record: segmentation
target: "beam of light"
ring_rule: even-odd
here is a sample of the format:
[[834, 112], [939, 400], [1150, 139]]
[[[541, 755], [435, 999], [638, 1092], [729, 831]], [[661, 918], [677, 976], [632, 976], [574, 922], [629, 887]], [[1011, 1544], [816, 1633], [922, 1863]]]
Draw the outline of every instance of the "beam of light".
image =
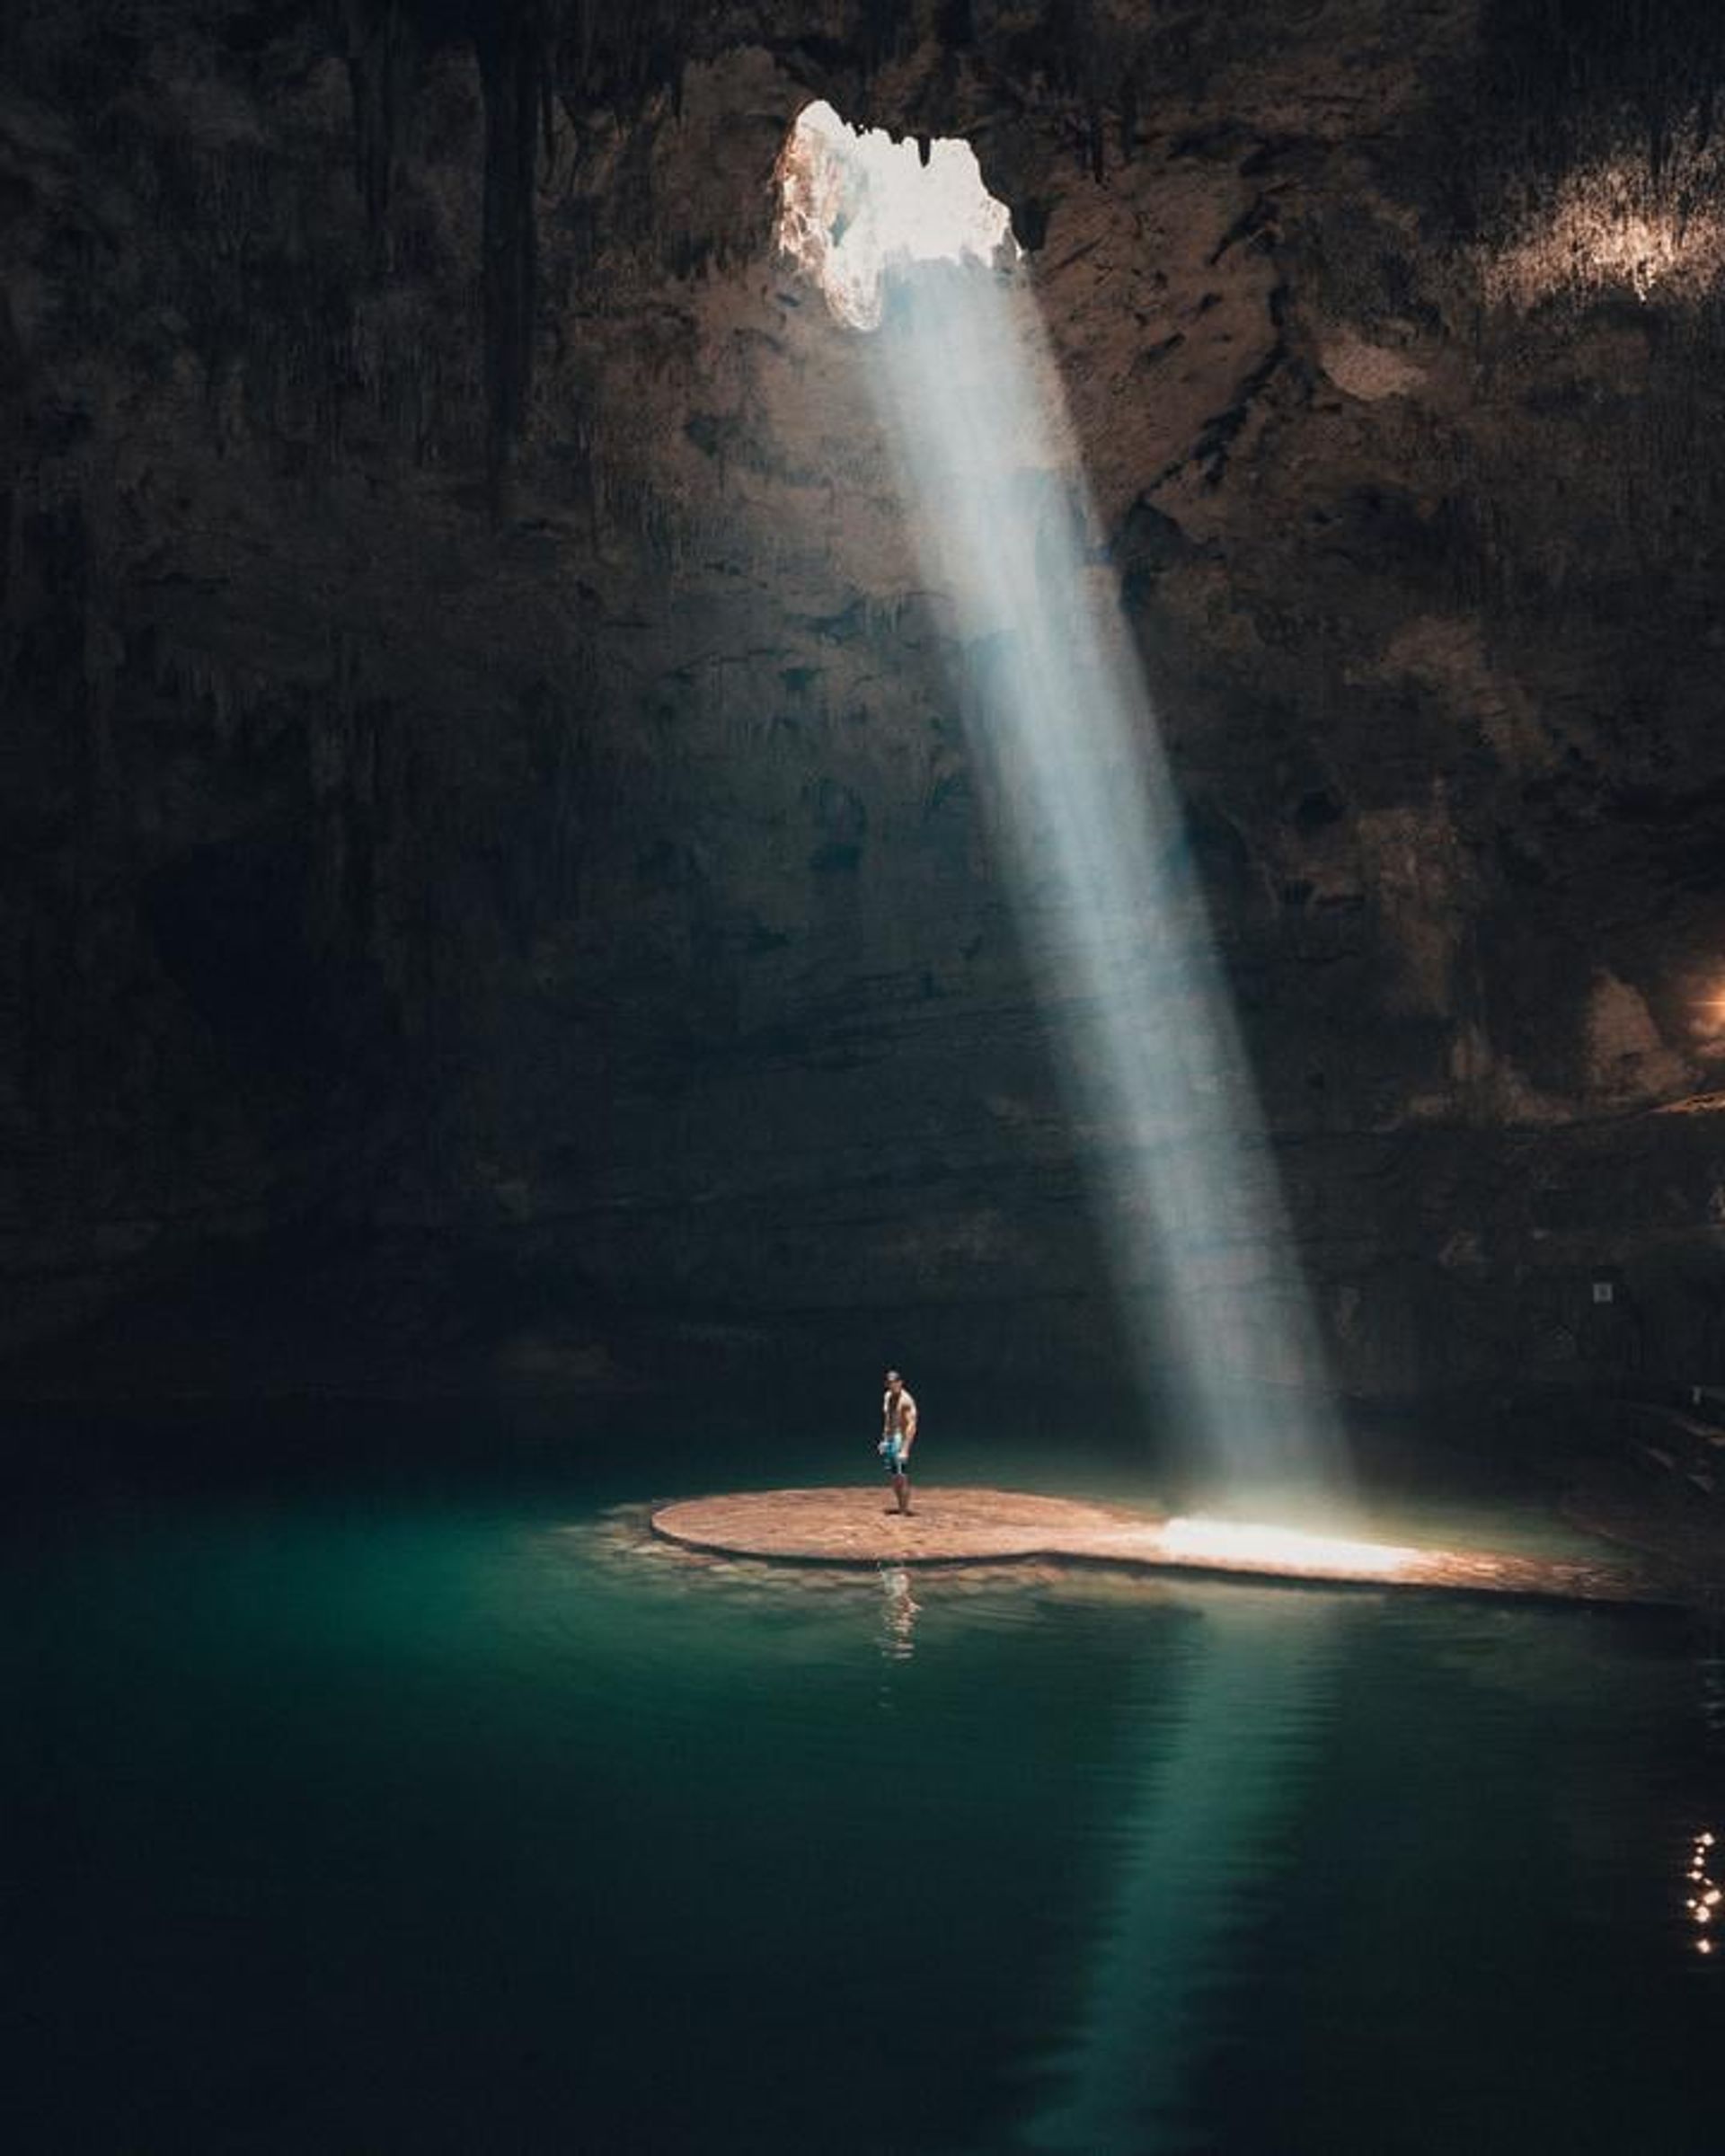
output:
[[[1246, 1481], [1322, 1487], [1338, 1471], [1323, 1370], [1268, 1144], [1183, 830], [1182, 818], [1030, 286], [1002, 246], [991, 268], [960, 245], [924, 246], [916, 273], [893, 275], [897, 249], [874, 190], [869, 140], [825, 124], [807, 151], [829, 239], [862, 221], [872, 230], [885, 305], [841, 285], [831, 303], [842, 321], [879, 314], [880, 328], [859, 346], [859, 365], [898, 462], [904, 505], [928, 583], [947, 596], [958, 654], [953, 684], [1000, 840], [1016, 916], [1055, 1046], [1147, 1392], [1166, 1391], [1172, 1374], [1199, 1454], [1233, 1489]], [[783, 241], [810, 260], [805, 208], [789, 216]], [[1244, 1404], [1246, 1388], [1278, 1387], [1275, 1411]]]
[[1057, 2092], [1022, 2137], [1031, 2148], [1067, 2152], [1199, 2147], [1191, 2109], [1206, 2066], [1205, 2038], [1218, 2027], [1218, 1990], [1242, 1970], [1241, 1934], [1256, 1927], [1271, 1938], [1278, 1869], [1287, 1862], [1287, 1829], [1322, 1751], [1336, 1645], [1333, 1603], [1276, 1604], [1274, 1610], [1236, 1589], [1206, 1598], [1183, 1679], [1173, 1697], [1143, 1703], [1143, 1754], [1115, 1829], [1122, 1849], [1072, 2037], [1052, 2063]]

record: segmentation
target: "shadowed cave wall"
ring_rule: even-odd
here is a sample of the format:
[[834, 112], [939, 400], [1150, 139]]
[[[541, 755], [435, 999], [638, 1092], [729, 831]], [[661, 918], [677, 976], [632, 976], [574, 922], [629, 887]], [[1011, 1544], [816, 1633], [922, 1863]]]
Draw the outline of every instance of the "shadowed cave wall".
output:
[[1338, 1377], [1376, 1400], [1561, 1374], [1725, 1376], [1725, 765], [1719, 745], [1721, 324], [1713, 101], [1721, 40], [1707, 9], [1496, 0], [673, 7], [139, 0], [125, 7], [24, 4], [0, 27], [0, 1344], [16, 1385], [553, 1383], [849, 1351], [1096, 1375], [1118, 1351], [1079, 1171], [995, 871], [950, 616], [915, 570], [849, 336], [772, 252], [773, 165], [809, 99], [908, 134], [965, 133], [1028, 249], [1121, 594], [1153, 683]]

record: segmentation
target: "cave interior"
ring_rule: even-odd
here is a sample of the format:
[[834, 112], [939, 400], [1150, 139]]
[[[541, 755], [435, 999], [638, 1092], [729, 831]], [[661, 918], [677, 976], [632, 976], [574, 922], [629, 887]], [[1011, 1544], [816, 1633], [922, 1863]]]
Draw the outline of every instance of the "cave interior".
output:
[[1718, 701], [1721, 289], [1713, 98], [1725, 38], [1709, 6], [1108, 4], [706, 7], [145, 0], [123, 9], [22, 5], [0, 31], [5, 848], [0, 859], [0, 1348], [13, 1392], [232, 1392], [590, 1384], [902, 1353], [953, 1373], [1107, 1383], [1146, 1311], [1109, 1293], [1093, 1221], [1110, 1135], [1074, 1137], [997, 858], [988, 782], [965, 734], [969, 659], [945, 596], [922, 575], [850, 332], [774, 240], [789, 130], [816, 101], [907, 145], [962, 139], [1010, 217], [1092, 495], [1096, 547], [1158, 711], [1190, 849], [1287, 1197], [1293, 1250], [1241, 1259], [1304, 1274], [1337, 1391], [1367, 1406], [1712, 1381], [1725, 1374], [1725, 879]]
[[[1698, 1666], [1716, 1739], [1725, 1375], [1725, 22], [1712, 0], [8, 0], [0, 45], [0, 1455], [97, 1537], [9, 1533], [0, 1634], [39, 1688], [24, 1925], [47, 1974], [33, 2011], [66, 2148], [978, 2150], [1014, 2145], [1027, 2037], [997, 2036], [1069, 1948], [1022, 1851], [1047, 1847], [1084, 1882], [1132, 1837], [1062, 2070], [1076, 2079], [1033, 2145], [1129, 2156], [1154, 2115], [1242, 2156], [1678, 2146], [1700, 2116], [1719, 1764], [1691, 1727]], [[913, 1374], [937, 1449], [967, 1415], [985, 1436], [968, 1465], [1107, 1494], [1074, 1429], [1178, 1456], [1180, 1312], [1212, 1290], [1244, 1312], [1299, 1309], [1311, 1351], [1249, 1321], [1218, 1328], [1211, 1378], [1272, 1418], [1315, 1398], [1394, 1471], [1527, 1496], [1586, 1486], [1598, 1520], [1712, 1583], [1702, 1662], [1583, 1618], [1389, 1618], [1367, 1597], [1110, 1601], [1041, 1572], [1009, 1617], [987, 1580], [941, 1597], [895, 1564], [796, 1604], [712, 1568], [652, 1571], [615, 1503], [781, 1480], [841, 1423], [866, 1455], [884, 1360]], [[1235, 1092], [1125, 1106], [1072, 1078], [1082, 994], [1039, 958], [989, 720], [1004, 674], [928, 543], [941, 490], [916, 494], [871, 370], [931, 291], [973, 279], [1034, 324], [1052, 461], [1006, 426], [994, 446], [1128, 661], [1172, 809], [1165, 867], [1225, 1012]], [[839, 1900], [810, 1816], [903, 1854], [933, 1980], [962, 1956], [969, 2050], [863, 2049], [905, 2111], [808, 2124], [857, 2041], [841, 1947], [899, 1979], [889, 1901]], [[1354, 1991], [1350, 1946], [1264, 2009], [1253, 2074], [1199, 2099], [1171, 2046], [1246, 1879], [1285, 1896], [1289, 1935], [1377, 1939], [1395, 1982]], [[476, 1555], [450, 1521], [386, 1530], [372, 1480], [473, 1454], [589, 1476], [579, 1565]], [[878, 137], [907, 186], [962, 164], [993, 203], [965, 253], [823, 286], [862, 222], [825, 199], [807, 128]], [[1119, 1261], [1132, 1178], [1192, 1157], [1219, 1118], [1237, 1147], [1201, 1287]], [[1542, 1923], [1493, 1934], [1526, 2019], [1508, 2064], [1467, 1913], [1527, 1893]], [[572, 1607], [606, 1649], [640, 1639], [640, 1697], [568, 1676]], [[358, 1479], [367, 1534], [294, 1542], [305, 1488]], [[802, 2033], [786, 2081], [749, 2080], [751, 1984]], [[1296, 2041], [1310, 2001], [1382, 2043], [1372, 2072]], [[1114, 894], [1117, 950], [1168, 932], [1142, 888]], [[1647, 1879], [1683, 1851], [1683, 1970]], [[251, 2020], [222, 1927], [269, 1938]], [[223, 1544], [197, 1504], [240, 1482], [263, 1497]], [[731, 1732], [766, 1727], [787, 1779], [768, 1789]], [[471, 1796], [495, 1838], [463, 1840], [430, 1788]], [[679, 2080], [640, 2032], [663, 2016], [698, 2067]], [[677, 1746], [703, 1764], [697, 1826], [676, 1809]], [[1212, 1898], [1194, 1851], [1208, 1834], [1240, 1868]], [[321, 2081], [276, 2049], [276, 2024], [334, 2062]], [[1552, 2138], [1515, 2138], [1524, 2064]], [[1432, 2027], [1464, 2133], [1431, 2107]], [[1309, 2070], [1313, 2107], [1296, 2126], [1267, 2107]], [[1400, 1960], [1392, 1899], [1438, 1942]], [[569, 2021], [614, 2058], [581, 2081]], [[600, 1942], [565, 1983], [563, 1928]]]

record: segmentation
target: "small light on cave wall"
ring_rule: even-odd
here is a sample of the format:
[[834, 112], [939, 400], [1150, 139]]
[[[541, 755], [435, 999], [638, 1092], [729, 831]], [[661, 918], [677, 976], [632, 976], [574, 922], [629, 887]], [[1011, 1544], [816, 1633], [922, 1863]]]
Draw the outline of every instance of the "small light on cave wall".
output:
[[1714, 1952], [1712, 1929], [1720, 1917], [1725, 1896], [1712, 1877], [1711, 1869], [1716, 1837], [1710, 1829], [1693, 1835], [1687, 1855], [1685, 1910], [1694, 1929], [1692, 1936], [1697, 1954], [1707, 1958]]
[[895, 141], [886, 131], [853, 128], [827, 102], [807, 107], [793, 125], [776, 170], [780, 206], [775, 234], [778, 246], [820, 289], [835, 318], [855, 330], [872, 330], [881, 321], [888, 272], [917, 263], [970, 260], [985, 265], [1018, 258], [1006, 207], [987, 193], [975, 153], [963, 140]]
[[1725, 991], [1715, 980], [1699, 990], [1690, 1006], [1690, 1022], [1696, 1047], [1703, 1052], [1725, 1053]]

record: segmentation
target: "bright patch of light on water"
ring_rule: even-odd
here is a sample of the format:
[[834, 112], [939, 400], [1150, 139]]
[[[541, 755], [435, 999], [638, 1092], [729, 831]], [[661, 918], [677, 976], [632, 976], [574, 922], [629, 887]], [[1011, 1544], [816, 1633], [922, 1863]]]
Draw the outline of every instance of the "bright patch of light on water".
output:
[[[1331, 2151], [1425, 2147], [1434, 2116], [1472, 2156], [1518, 2156], [1533, 2116], [1566, 2151], [1712, 2147], [1717, 1759], [1699, 1744], [1694, 1670], [1680, 1633], [1543, 1609], [1031, 1567], [816, 1573], [702, 1560], [646, 1539], [644, 1509], [615, 1510], [619, 1485], [685, 1488], [712, 1454], [635, 1434], [601, 1472], [579, 1459], [617, 1430], [575, 1431], [554, 1474], [433, 1465], [420, 1415], [400, 1418], [399, 1474], [369, 1462], [347, 1489], [292, 1493], [294, 1466], [333, 1423], [350, 1453], [383, 1410], [319, 1403], [292, 1427], [252, 1498], [118, 1505], [17, 1535], [0, 1578], [0, 1663], [19, 1702], [8, 1940], [32, 1980], [32, 2031], [7, 2091], [44, 2148], [154, 2147], [194, 2090], [199, 2148], [254, 2141], [261, 2089], [281, 2098], [296, 2147], [730, 2148], [765, 2156], [836, 2156], [1019, 2148]], [[251, 1415], [231, 1423], [233, 1455], [258, 1439]], [[704, 1437], [715, 1407], [704, 1395], [686, 1410]]]
[[1267, 1624], [1263, 1605], [1239, 1595], [1216, 1602], [1167, 1703], [1167, 1719], [1123, 1777], [1115, 1876], [1105, 1904], [1072, 2043], [1061, 2060], [1057, 2096], [1022, 2136], [1031, 2148], [1064, 2152], [1186, 2145], [1179, 2125], [1205, 2062], [1205, 2002], [1287, 1864], [1286, 1834], [1322, 1754], [1339, 1611], [1331, 1602], [1284, 1608]]

